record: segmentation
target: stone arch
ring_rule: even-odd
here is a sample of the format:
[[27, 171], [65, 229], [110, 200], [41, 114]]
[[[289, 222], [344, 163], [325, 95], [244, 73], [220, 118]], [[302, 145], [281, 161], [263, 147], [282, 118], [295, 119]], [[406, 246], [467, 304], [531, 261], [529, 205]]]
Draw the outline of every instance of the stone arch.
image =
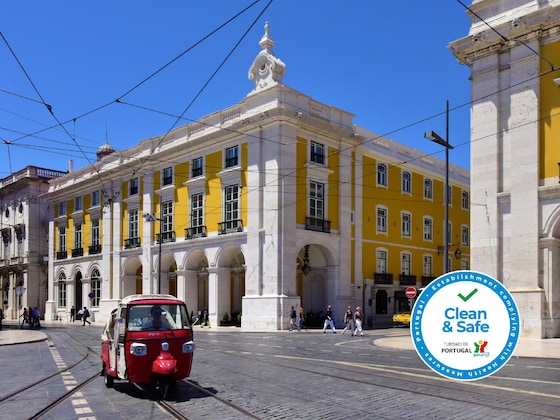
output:
[[[329, 247], [322, 244], [312, 243], [308, 243], [302, 245], [297, 254], [297, 263], [298, 267], [297, 274], [297, 292], [301, 300], [301, 305], [308, 315], [307, 326], [319, 326], [321, 322], [319, 315], [320, 311], [324, 311], [329, 302], [329, 290], [334, 289], [334, 279], [331, 272], [330, 267], [334, 266], [334, 257], [332, 252]], [[310, 267], [309, 271], [305, 274], [305, 265]], [[307, 247], [307, 256], [305, 255]]]
[[223, 314], [227, 312], [230, 317], [230, 322], [237, 322], [238, 318], [243, 312], [242, 303], [243, 296], [245, 295], [245, 257], [242, 248], [236, 245], [227, 245], [219, 250], [216, 256], [217, 278], [217, 290], [218, 294], [217, 313], [221, 321]]
[[142, 264], [139, 258], [134, 256], [134, 257], [127, 258], [123, 261], [122, 272], [121, 286], [122, 290], [122, 297], [124, 297], [133, 294], [139, 294], [143, 293], [143, 284], [142, 280], [143, 276], [143, 271]]

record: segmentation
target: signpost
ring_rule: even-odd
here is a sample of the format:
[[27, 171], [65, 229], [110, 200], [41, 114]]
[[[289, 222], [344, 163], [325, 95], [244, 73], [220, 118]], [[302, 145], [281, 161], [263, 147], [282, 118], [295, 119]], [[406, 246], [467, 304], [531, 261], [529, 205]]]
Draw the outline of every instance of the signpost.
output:
[[507, 289], [499, 281], [480, 272], [464, 270], [447, 273], [435, 279], [426, 287], [417, 299], [412, 312], [410, 327], [412, 341], [418, 354], [425, 364], [437, 373], [447, 378], [463, 381], [479, 380], [493, 374], [506, 364], [513, 354], [520, 336], [520, 317], [515, 301]]
[[412, 299], [416, 297], [416, 293], [417, 293], [416, 289], [413, 287], [408, 287], [405, 292], [406, 297], [410, 299]]

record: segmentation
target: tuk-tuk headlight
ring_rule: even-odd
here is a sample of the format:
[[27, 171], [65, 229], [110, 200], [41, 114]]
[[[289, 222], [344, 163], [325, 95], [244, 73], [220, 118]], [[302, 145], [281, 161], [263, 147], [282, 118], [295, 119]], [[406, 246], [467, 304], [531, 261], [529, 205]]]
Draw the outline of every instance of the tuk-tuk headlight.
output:
[[147, 348], [146, 344], [140, 343], [132, 343], [130, 349], [130, 353], [137, 356], [143, 356], [147, 355]]
[[195, 347], [195, 345], [193, 341], [191, 341], [183, 343], [182, 348], [182, 352], [185, 353], [191, 353], [194, 351]]

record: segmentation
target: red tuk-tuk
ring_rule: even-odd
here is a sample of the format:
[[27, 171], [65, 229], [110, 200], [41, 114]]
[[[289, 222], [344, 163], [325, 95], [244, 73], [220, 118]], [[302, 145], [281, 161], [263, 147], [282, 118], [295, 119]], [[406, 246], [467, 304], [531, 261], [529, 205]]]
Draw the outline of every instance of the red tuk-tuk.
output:
[[190, 375], [194, 348], [192, 324], [185, 302], [170, 295], [152, 294], [154, 295], [132, 295], [122, 299], [118, 308], [113, 309], [102, 333], [102, 363], [106, 387], [112, 387], [115, 379], [123, 379], [133, 383], [145, 384], [153, 383], [164, 398], [174, 386], [177, 380], [184, 379]]

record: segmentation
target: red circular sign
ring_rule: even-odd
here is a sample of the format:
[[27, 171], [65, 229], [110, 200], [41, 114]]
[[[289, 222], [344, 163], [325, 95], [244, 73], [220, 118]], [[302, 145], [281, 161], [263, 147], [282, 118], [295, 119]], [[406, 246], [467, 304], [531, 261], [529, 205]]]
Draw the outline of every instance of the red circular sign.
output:
[[405, 292], [406, 297], [411, 299], [416, 297], [416, 293], [417, 293], [416, 289], [413, 287], [408, 287]]

